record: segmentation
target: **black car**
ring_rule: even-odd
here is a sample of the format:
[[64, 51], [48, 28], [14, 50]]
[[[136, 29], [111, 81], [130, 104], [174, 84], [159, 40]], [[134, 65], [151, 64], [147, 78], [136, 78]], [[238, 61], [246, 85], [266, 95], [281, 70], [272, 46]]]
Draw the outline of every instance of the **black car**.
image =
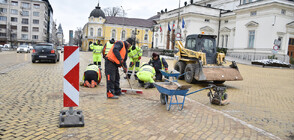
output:
[[45, 43], [41, 43], [43, 44], [39, 44], [35, 45], [33, 50], [32, 57], [32, 63], [36, 63], [34, 62], [44, 60], [49, 60], [55, 63], [59, 61], [60, 55], [56, 49], [55, 49], [53, 44]]

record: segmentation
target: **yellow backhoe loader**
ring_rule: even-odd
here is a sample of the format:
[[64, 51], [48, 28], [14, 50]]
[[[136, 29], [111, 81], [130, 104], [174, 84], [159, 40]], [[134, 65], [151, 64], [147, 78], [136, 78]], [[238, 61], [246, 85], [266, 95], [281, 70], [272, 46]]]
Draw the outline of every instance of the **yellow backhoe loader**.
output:
[[176, 60], [175, 64], [174, 69], [178, 71], [182, 74], [185, 73], [184, 77], [179, 77], [182, 79], [184, 78], [187, 83], [192, 83], [198, 81], [212, 81], [216, 84], [221, 84], [226, 81], [230, 81], [243, 80], [241, 75], [235, 62], [233, 61], [231, 65], [227, 66], [222, 66], [225, 61], [225, 54], [223, 53], [217, 52], [216, 47], [215, 35], [211, 35], [193, 34], [186, 37], [185, 45], [184, 47], [181, 41], [176, 41], [175, 45], [176, 49], [175, 56]]

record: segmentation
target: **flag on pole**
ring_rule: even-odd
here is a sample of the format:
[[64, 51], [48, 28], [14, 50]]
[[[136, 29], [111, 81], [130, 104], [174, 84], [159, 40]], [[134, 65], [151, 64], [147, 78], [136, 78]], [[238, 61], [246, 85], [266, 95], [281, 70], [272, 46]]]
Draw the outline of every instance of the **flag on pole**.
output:
[[160, 32], [162, 32], [162, 28], [160, 24]]
[[175, 26], [175, 22], [173, 22], [172, 30], [176, 29], [174, 28]]
[[183, 17], [182, 22], [182, 28], [186, 27], [185, 26], [185, 22]]
[[170, 25], [168, 23], [168, 30], [171, 31]]

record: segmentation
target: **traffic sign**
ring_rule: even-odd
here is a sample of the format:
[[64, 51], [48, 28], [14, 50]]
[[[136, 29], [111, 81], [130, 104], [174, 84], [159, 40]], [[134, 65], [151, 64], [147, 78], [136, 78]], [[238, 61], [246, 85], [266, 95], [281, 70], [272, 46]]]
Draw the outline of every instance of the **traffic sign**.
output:
[[279, 48], [277, 45], [274, 45], [273, 48], [273, 50], [277, 51]]

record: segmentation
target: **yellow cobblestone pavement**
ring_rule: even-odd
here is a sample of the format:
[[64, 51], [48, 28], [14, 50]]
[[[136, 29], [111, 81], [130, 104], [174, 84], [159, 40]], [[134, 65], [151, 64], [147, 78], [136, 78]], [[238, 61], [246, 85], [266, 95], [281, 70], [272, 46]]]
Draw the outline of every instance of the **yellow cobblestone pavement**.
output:
[[[171, 111], [166, 111], [166, 108], [160, 104], [159, 98], [159, 94], [156, 89], [152, 89], [144, 90], [143, 95], [128, 95], [122, 96], [117, 100], [107, 100], [105, 92], [106, 85], [104, 75], [102, 83], [98, 88], [91, 89], [82, 87], [80, 89], [80, 105], [77, 109], [82, 110], [85, 117], [85, 127], [67, 128], [58, 128], [58, 121], [59, 111], [63, 109], [62, 99], [63, 87], [63, 62], [55, 63], [38, 63], [34, 64], [30, 63], [30, 56], [23, 56], [27, 54], [16, 54], [16, 58], [24, 57], [25, 61], [6, 67], [0, 67], [0, 139], [110, 139], [145, 139], [149, 140], [180, 139], [280, 139], [288, 139], [288, 135], [293, 131], [293, 93], [293, 79], [294, 71], [288, 69], [266, 68], [262, 68], [238, 64], [244, 79], [242, 82], [226, 82], [225, 85], [229, 87], [228, 92], [231, 103], [227, 106], [213, 106], [208, 103], [207, 92], [201, 92], [189, 96], [182, 111], [178, 111], [177, 108], [172, 108]], [[91, 52], [80, 52], [80, 77], [91, 59]], [[194, 84], [192, 90], [198, 89], [206, 84]], [[127, 81], [122, 79], [121, 87], [129, 87]], [[132, 79], [132, 83], [135, 88], [139, 88], [137, 82]], [[263, 121], [262, 118], [268, 118], [268, 121]], [[147, 57], [142, 59], [147, 62]], [[173, 63], [169, 61], [171, 68]], [[14, 66], [14, 70], [9, 68]], [[125, 76], [121, 73], [121, 77]]]

